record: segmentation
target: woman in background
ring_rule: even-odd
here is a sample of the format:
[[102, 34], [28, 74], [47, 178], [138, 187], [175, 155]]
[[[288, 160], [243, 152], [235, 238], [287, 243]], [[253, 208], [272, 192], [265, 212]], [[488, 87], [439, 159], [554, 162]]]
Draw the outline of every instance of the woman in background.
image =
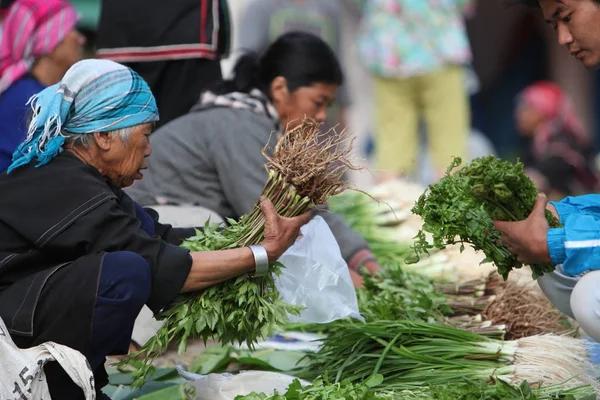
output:
[[82, 58], [85, 39], [76, 29], [78, 16], [74, 8], [65, 0], [16, 0], [6, 10], [0, 25], [0, 171], [4, 171], [12, 161], [12, 155], [16, 148], [25, 138], [28, 114], [31, 108], [27, 104], [30, 98], [47, 87], [59, 82], [70, 67]]
[[[337, 91], [343, 80], [342, 70], [332, 49], [321, 39], [311, 34], [295, 32], [283, 35], [271, 45], [261, 57], [249, 54], [238, 59], [232, 80], [220, 82], [202, 95], [198, 104], [187, 114], [156, 130], [151, 139], [154, 150], [144, 179], [128, 189], [128, 194], [141, 205], [194, 205], [211, 210], [223, 218], [237, 218], [252, 211], [268, 178], [264, 165], [263, 148], [273, 148], [283, 127], [290, 127], [308, 117], [320, 122], [327, 121], [328, 108], [335, 100]], [[378, 272], [379, 267], [365, 240], [348, 226], [340, 216], [323, 210], [320, 215], [325, 219], [339, 244], [342, 255], [348, 264], [355, 284], [360, 285], [362, 280], [358, 272], [362, 266], [372, 273]], [[188, 219], [193, 217], [188, 209], [182, 211]]]
[[598, 188], [598, 178], [594, 164], [594, 153], [592, 144], [586, 135], [579, 119], [574, 110], [570, 100], [558, 85], [543, 81], [528, 86], [519, 96], [515, 115], [517, 127], [525, 142], [521, 157], [525, 165], [527, 173], [539, 190], [546, 193], [551, 200], [558, 200], [568, 196], [595, 192]]
[[[250, 52], [262, 54], [267, 50], [268, 46], [285, 33], [296, 32], [303, 32], [312, 34], [319, 37], [329, 45], [341, 61], [342, 59], [341, 26], [342, 0], [248, 0], [237, 36], [237, 50], [245, 53]], [[343, 128], [347, 123], [345, 113], [350, 101], [347, 85], [342, 85], [339, 90], [336, 102], [330, 109], [328, 115], [328, 128], [340, 124]]]

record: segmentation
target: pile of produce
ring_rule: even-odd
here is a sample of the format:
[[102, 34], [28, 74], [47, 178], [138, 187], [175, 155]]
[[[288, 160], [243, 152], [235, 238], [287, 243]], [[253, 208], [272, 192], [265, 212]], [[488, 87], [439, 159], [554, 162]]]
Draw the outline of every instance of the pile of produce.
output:
[[[378, 259], [385, 267], [377, 278], [365, 276], [364, 288], [357, 290], [360, 311], [368, 319], [437, 321], [459, 328], [498, 338], [514, 339], [546, 333], [564, 334], [576, 332], [576, 328], [568, 318], [553, 307], [535, 283], [525, 277], [528, 283], [517, 282], [518, 277], [526, 274], [519, 273], [515, 279], [502, 280], [496, 272], [492, 272], [486, 277], [465, 282], [434, 282], [430, 277], [447, 266], [448, 258], [444, 250], [422, 259], [418, 264], [407, 265], [404, 260], [412, 254], [410, 244], [389, 240], [404, 221], [395, 220], [406, 215], [394, 202], [387, 203], [379, 202], [363, 192], [347, 191], [329, 200], [331, 210], [338, 213], [358, 232], [364, 236]], [[467, 258], [462, 268], [481, 268]]]
[[[235, 400], [593, 400], [600, 386], [593, 374], [585, 342], [562, 334], [574, 331], [567, 318], [557, 311], [537, 288], [516, 281], [525, 272], [508, 275], [511, 270], [524, 266], [498, 241], [499, 233], [493, 228], [493, 220], [522, 220], [529, 215], [537, 194], [532, 182], [524, 175], [521, 163], [514, 165], [488, 156], [460, 168], [460, 159], [454, 160], [445, 177], [420, 197], [412, 211], [424, 221], [413, 245], [400, 242], [394, 232], [401, 227], [408, 212], [392, 202], [379, 203], [363, 192], [343, 192], [342, 172], [350, 167], [344, 135], [327, 135], [324, 155], [314, 148], [310, 137], [323, 144], [315, 123], [305, 122], [295, 135], [286, 134], [269, 159], [270, 179], [264, 190], [282, 215], [297, 215], [330, 198], [330, 210], [341, 214], [354, 229], [364, 236], [383, 268], [376, 278], [366, 274], [363, 288], [357, 290], [358, 306], [367, 323], [345, 320], [322, 325], [286, 324], [288, 314], [299, 310], [280, 301], [273, 279], [283, 265], [271, 265], [271, 275], [260, 279], [241, 277], [178, 300], [163, 315], [167, 323], [145, 347], [146, 358], [134, 375], [139, 383], [152, 369], [149, 362], [173, 342], [184, 352], [188, 338], [215, 339], [225, 346], [208, 349], [189, 369], [202, 374], [249, 369], [276, 371], [313, 381], [305, 387], [296, 379], [284, 393], [252, 393]], [[212, 250], [237, 247], [260, 242], [264, 221], [257, 207], [253, 213], [221, 230], [211, 226], [183, 245], [194, 250]], [[448, 261], [447, 252], [459, 248], [455, 244], [469, 245], [485, 253], [485, 262], [494, 262], [498, 271], [485, 278], [464, 282], [433, 279]], [[322, 333], [319, 350], [252, 349], [254, 343], [283, 325], [288, 329]], [[553, 265], [532, 265], [533, 278], [553, 270]], [[238, 349], [231, 343], [245, 342], [251, 350]], [[272, 343], [291, 340], [282, 333]], [[559, 223], [547, 212], [550, 227]], [[415, 254], [422, 260], [408, 268]], [[476, 261], [467, 267], [479, 268]]]
[[309, 386], [303, 388], [298, 380], [294, 381], [289, 387], [286, 393], [270, 395], [253, 393], [246, 396], [238, 396], [235, 400], [329, 400], [333, 399], [356, 400], [596, 400], [596, 394], [591, 386], [582, 386], [574, 388], [567, 388], [563, 385], [555, 385], [543, 388], [532, 386], [525, 382], [517, 386], [511, 385], [500, 379], [495, 379], [493, 384], [478, 382], [464, 379], [444, 386], [426, 386], [409, 390], [393, 391], [377, 391], [372, 389], [373, 385], [383, 382], [382, 375], [374, 375], [361, 384], [353, 384], [347, 380], [333, 384], [322, 378], [318, 378]]
[[[283, 302], [275, 286], [274, 277], [283, 266], [274, 262], [266, 276], [254, 279], [245, 275], [210, 287], [201, 291], [183, 296], [156, 317], [165, 321], [158, 333], [127, 361], [122, 364], [126, 364], [133, 358], [143, 355], [144, 359], [142, 367], [137, 369], [135, 384], [141, 384], [153, 370], [152, 361], [172, 344], [177, 343], [180, 354], [184, 352], [189, 339], [207, 340], [213, 338], [224, 344], [245, 342], [249, 346], [272, 333], [274, 328], [288, 322], [288, 313], [297, 315], [300, 310]], [[343, 174], [352, 167], [347, 158], [352, 150], [348, 143], [352, 140], [344, 132], [332, 134], [319, 132], [319, 124], [307, 119], [299, 126], [287, 131], [278, 142], [271, 155], [265, 152], [269, 177], [262, 194], [271, 200], [279, 214], [286, 217], [298, 216], [346, 189]], [[252, 212], [238, 221], [228, 220], [229, 225], [222, 230], [209, 226], [184, 242], [182, 246], [194, 251], [222, 250], [257, 244], [262, 240], [265, 221], [258, 203]]]
[[[496, 266], [499, 274], [506, 279], [510, 270], [524, 266], [499, 240], [500, 235], [493, 225], [493, 220], [518, 221], [526, 219], [531, 212], [538, 193], [534, 183], [525, 175], [522, 162], [514, 164], [491, 156], [476, 159], [461, 168], [461, 158], [456, 158], [448, 169], [446, 175], [437, 183], [430, 186], [427, 192], [420, 197], [412, 211], [423, 219], [423, 226], [416, 239], [414, 246], [417, 259], [424, 254], [428, 254], [433, 249], [444, 249], [447, 245], [458, 243], [471, 245], [474, 249], [482, 251], [486, 256], [482, 262], [493, 262]], [[534, 279], [546, 273], [554, 271], [554, 264], [531, 265]], [[546, 215], [550, 227], [558, 227], [560, 222], [547, 210]]]
[[592, 369], [585, 346], [577, 339], [549, 334], [508, 341], [494, 340], [481, 335], [450, 327], [416, 321], [371, 321], [366, 324], [349, 321], [338, 321], [323, 340], [321, 350], [308, 355], [309, 361], [298, 376], [309, 378], [328, 373], [337, 381], [346, 380], [354, 383], [363, 381], [374, 374], [382, 374], [386, 385], [378, 388], [392, 391], [409, 390], [425, 386], [445, 385], [463, 379], [488, 383], [492, 378], [499, 378], [516, 385], [526, 381], [533, 385], [548, 386], [563, 382], [569, 387], [588, 385], [599, 388], [598, 382], [587, 374]]
[[299, 380], [294, 380], [285, 393], [281, 394], [276, 393], [270, 396], [263, 394], [253, 393], [246, 396], [237, 396], [235, 400], [334, 400], [338, 399], [359, 400], [384, 400], [389, 398], [377, 394], [370, 388], [381, 384], [382, 378], [379, 374], [369, 378], [363, 383], [354, 384], [348, 381], [344, 381], [336, 383], [331, 383], [325, 378], [318, 378], [313, 381], [311, 385], [303, 387]]
[[452, 310], [448, 303], [448, 299], [444, 294], [437, 291], [432, 281], [427, 277], [403, 271], [400, 265], [389, 265], [375, 277], [365, 274], [364, 279], [364, 287], [357, 291], [358, 305], [362, 315], [368, 320], [412, 320], [438, 322], [444, 320], [445, 316], [453, 314]]

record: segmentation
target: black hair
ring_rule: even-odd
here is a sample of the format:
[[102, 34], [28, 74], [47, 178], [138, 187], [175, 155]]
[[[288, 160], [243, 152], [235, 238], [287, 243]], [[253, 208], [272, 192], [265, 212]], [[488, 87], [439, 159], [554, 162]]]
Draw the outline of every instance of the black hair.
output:
[[209, 90], [219, 94], [234, 92], [249, 92], [256, 87], [268, 96], [271, 83], [278, 76], [285, 77], [289, 91], [293, 91], [300, 87], [306, 87], [318, 82], [341, 85], [344, 79], [343, 73], [339, 62], [332, 49], [320, 38], [311, 34], [299, 32], [291, 32], [283, 35], [273, 42], [261, 56], [253, 53], [246, 53], [240, 57], [234, 68], [232, 79], [219, 82]]
[[[533, 7], [539, 7], [539, 3], [538, 0], [505, 0], [505, 3], [510, 4], [508, 5], [522, 4]], [[600, 6], [600, 0], [591, 0], [591, 1], [599, 6]]]

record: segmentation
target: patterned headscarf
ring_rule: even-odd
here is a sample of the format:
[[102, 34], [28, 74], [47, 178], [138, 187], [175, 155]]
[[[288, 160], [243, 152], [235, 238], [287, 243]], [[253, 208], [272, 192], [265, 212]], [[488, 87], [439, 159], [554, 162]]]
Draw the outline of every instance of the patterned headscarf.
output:
[[78, 16], [74, 8], [66, 0], [17, 0], [9, 7], [5, 18], [0, 23], [0, 94], [29, 71], [36, 59], [44, 55], [50, 54], [62, 41], [69, 32], [74, 29], [78, 21]]
[[[586, 145], [587, 139], [583, 126], [576, 113], [573, 105], [568, 97], [559, 86], [551, 82], [541, 81], [527, 87], [520, 95], [520, 101], [524, 103], [538, 112], [545, 118], [537, 129], [533, 138], [533, 143], [534, 153], [539, 156], [547, 155], [549, 153], [562, 153], [569, 156], [570, 151], [561, 147], [560, 149], [553, 149], [553, 139], [558, 135], [562, 135], [567, 134], [572, 136], [579, 145]], [[574, 164], [582, 162], [572, 159], [570, 163]], [[580, 158], [574, 155], [569, 158]]]
[[8, 173], [20, 166], [27, 164], [35, 158], [38, 162], [38, 167], [47, 163], [63, 149], [64, 137], [61, 132], [65, 131], [71, 134], [88, 134], [98, 132], [106, 132], [134, 126], [145, 123], [158, 121], [159, 117], [156, 102], [146, 82], [134, 71], [120, 64], [107, 60], [84, 60], [73, 65], [58, 84], [48, 87], [29, 100], [33, 111], [33, 116], [29, 125], [26, 139], [13, 154], [13, 161], [8, 169]]

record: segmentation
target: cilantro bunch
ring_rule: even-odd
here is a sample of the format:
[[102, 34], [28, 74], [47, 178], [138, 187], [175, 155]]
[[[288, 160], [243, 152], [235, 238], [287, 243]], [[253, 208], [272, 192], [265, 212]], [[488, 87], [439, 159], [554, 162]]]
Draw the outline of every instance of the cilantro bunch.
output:
[[[498, 272], [506, 279], [510, 270], [524, 266], [500, 241], [500, 233], [494, 229], [493, 220], [518, 221], [526, 219], [532, 211], [538, 192], [534, 184], [525, 174], [523, 164], [519, 162], [515, 164], [490, 156], [475, 159], [469, 164], [460, 168], [461, 158], [455, 158], [440, 181], [430, 187], [418, 200], [411, 211], [423, 219], [423, 226], [415, 238], [414, 246], [415, 256], [411, 262], [416, 262], [422, 254], [428, 254], [431, 249], [444, 249], [447, 245], [461, 243], [463, 249], [465, 243], [483, 252], [486, 256], [481, 263], [492, 262], [496, 265]], [[553, 271], [555, 267], [551, 263], [531, 265], [534, 278]], [[559, 223], [550, 212], [545, 211], [550, 227], [558, 227]]]
[[418, 274], [404, 271], [400, 264], [392, 264], [382, 269], [377, 276], [364, 275], [364, 287], [357, 290], [358, 305], [362, 314], [369, 320], [407, 320], [442, 321], [446, 315], [452, 315], [452, 310], [445, 295], [437, 290], [430, 279]]

